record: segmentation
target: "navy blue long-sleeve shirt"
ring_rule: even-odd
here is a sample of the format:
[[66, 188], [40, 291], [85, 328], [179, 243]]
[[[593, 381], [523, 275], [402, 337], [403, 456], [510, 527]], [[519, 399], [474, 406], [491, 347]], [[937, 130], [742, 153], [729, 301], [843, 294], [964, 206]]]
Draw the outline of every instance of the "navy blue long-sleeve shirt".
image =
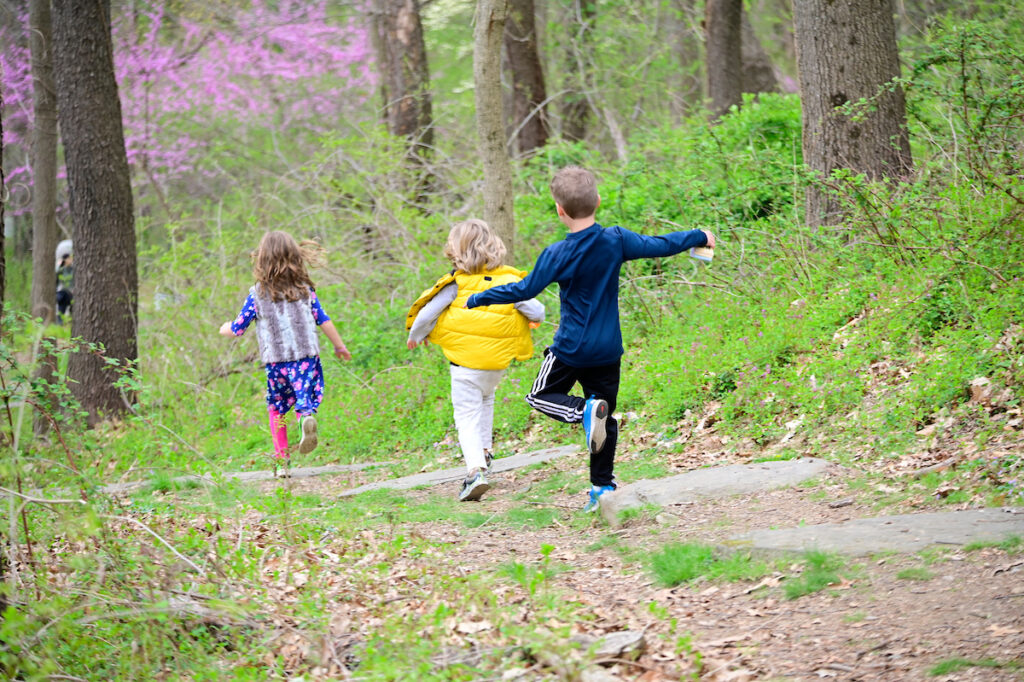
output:
[[707, 245], [707, 235], [701, 230], [680, 231], [658, 236], [644, 236], [618, 226], [605, 228], [596, 223], [584, 230], [569, 233], [565, 239], [549, 246], [541, 253], [529, 275], [519, 282], [498, 286], [472, 296], [466, 301], [469, 308], [494, 304], [511, 303], [536, 297], [552, 282], [558, 282], [561, 306], [560, 323], [550, 349], [559, 360], [572, 367], [594, 367], [615, 364], [623, 352], [618, 306], [618, 286], [621, 267], [624, 262], [641, 258], [672, 256], [690, 248]]

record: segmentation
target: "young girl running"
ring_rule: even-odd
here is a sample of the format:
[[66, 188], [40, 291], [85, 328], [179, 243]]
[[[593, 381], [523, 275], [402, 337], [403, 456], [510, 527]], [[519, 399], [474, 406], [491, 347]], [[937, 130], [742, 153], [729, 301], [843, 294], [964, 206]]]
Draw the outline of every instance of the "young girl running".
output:
[[450, 362], [451, 392], [455, 423], [468, 473], [458, 497], [460, 501], [478, 500], [491, 487], [486, 478], [492, 462], [493, 418], [495, 390], [512, 360], [527, 360], [533, 352], [529, 329], [544, 320], [544, 306], [535, 299], [471, 310], [463, 306], [470, 295], [500, 284], [520, 281], [527, 273], [501, 264], [507, 252], [502, 241], [483, 220], [472, 219], [453, 225], [443, 252], [455, 268], [419, 297], [408, 313], [405, 326], [409, 332], [407, 346], [411, 350], [428, 340], [440, 346]]
[[323, 264], [323, 251], [315, 242], [305, 241], [300, 245], [289, 233], [271, 230], [263, 236], [253, 256], [253, 274], [256, 280], [237, 317], [221, 326], [219, 332], [225, 336], [241, 336], [254, 319], [261, 358], [266, 365], [267, 379], [266, 398], [275, 459], [275, 473], [279, 464], [287, 471], [290, 462], [287, 433], [284, 417], [293, 407], [299, 419], [301, 438], [297, 451], [305, 455], [316, 449], [318, 437], [315, 415], [322, 400], [324, 384], [316, 327], [320, 327], [332, 343], [336, 357], [351, 360], [351, 355], [318, 300], [306, 266]]

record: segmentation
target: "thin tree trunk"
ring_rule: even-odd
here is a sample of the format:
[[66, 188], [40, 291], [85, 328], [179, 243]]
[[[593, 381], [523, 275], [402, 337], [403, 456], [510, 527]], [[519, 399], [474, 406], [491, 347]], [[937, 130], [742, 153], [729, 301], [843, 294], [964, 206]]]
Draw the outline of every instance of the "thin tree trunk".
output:
[[408, 139], [410, 156], [420, 162], [426, 157], [433, 144], [432, 100], [429, 88], [429, 72], [418, 0], [376, 0], [373, 36], [377, 54], [381, 81], [380, 89], [383, 100], [383, 114], [390, 133]]
[[[31, 305], [32, 315], [43, 320], [44, 325], [54, 323], [55, 317], [56, 287], [54, 269], [54, 258], [57, 241], [56, 206], [57, 139], [57, 120], [56, 97], [52, 63], [52, 24], [49, 0], [29, 0], [30, 48], [32, 63], [34, 114], [32, 141], [32, 180], [33, 270], [31, 289]], [[46, 387], [52, 385], [56, 371], [56, 358], [52, 352], [43, 350], [38, 360], [35, 375], [38, 387]], [[50, 421], [38, 411], [33, 416], [33, 431], [38, 437], [48, 432]], [[52, 392], [44, 388], [37, 398], [41, 403], [52, 404]], [[53, 343], [42, 343], [41, 349], [50, 347]]]
[[519, 154], [527, 154], [545, 145], [550, 134], [547, 118], [545, 101], [547, 97], [543, 72], [539, 56], [535, 16], [534, 0], [511, 0], [509, 14], [504, 35], [506, 51], [513, 78], [512, 124], [518, 128], [517, 139]]
[[[837, 168], [846, 168], [874, 179], [906, 177], [912, 170], [912, 159], [906, 126], [904, 93], [899, 86], [879, 92], [883, 86], [899, 76], [900, 72], [891, 0], [794, 0], [794, 19], [802, 106], [804, 163], [822, 178], [828, 178]], [[836, 223], [842, 219], [839, 201], [816, 184], [808, 188], [806, 200], [806, 220], [811, 225]], [[863, 110], [863, 117], [852, 118], [835, 109], [863, 98], [873, 100], [873, 107]]]
[[104, 348], [104, 357], [84, 349], [71, 357], [68, 372], [73, 393], [87, 412], [89, 425], [124, 412], [127, 406], [116, 382], [121, 375], [104, 360], [116, 360], [121, 367], [133, 366], [137, 360], [137, 303], [138, 285], [131, 187], [123, 133], [121, 109], [114, 73], [108, 1], [53, 0], [54, 73], [56, 78], [58, 113], [65, 152], [75, 253], [75, 307], [72, 326], [72, 335]]
[[592, 84], [592, 77], [589, 57], [592, 30], [596, 17], [596, 9], [594, 0], [573, 0], [571, 4], [573, 12], [570, 23], [566, 72], [568, 76], [566, 80], [566, 89], [570, 92], [563, 98], [561, 109], [561, 136], [567, 141], [581, 141], [585, 138], [588, 116], [591, 108], [588, 97]]
[[777, 92], [779, 88], [772, 61], [755, 33], [747, 11], [743, 10], [741, 17], [741, 37], [742, 83], [742, 93], [748, 93]]
[[706, 0], [705, 17], [708, 93], [712, 115], [717, 118], [725, 114], [733, 106], [738, 106], [742, 100], [742, 0]]
[[501, 51], [509, 7], [509, 0], [478, 0], [475, 19], [474, 42], [474, 75], [477, 130], [484, 171], [484, 218], [502, 239], [508, 251], [507, 262], [514, 262], [515, 230], [514, 223], [512, 181], [504, 133], [501, 84]]
[[[3, 321], [5, 296], [6, 272], [5, 218], [4, 213], [6, 201], [0, 200], [0, 332], [4, 331]], [[3, 159], [3, 119], [4, 107], [3, 88], [0, 86], [0, 159]], [[0, 164], [0, 199], [5, 199], [7, 195], [7, 190], [2, 162]], [[0, 589], [0, 615], [6, 603]], [[0, 84], [4, 83], [3, 76], [3, 67], [0, 63]], [[4, 553], [0, 550], [0, 563], [3, 559]], [[0, 578], [4, 578], [6, 574], [2, 572]]]
[[57, 122], [56, 98], [52, 64], [52, 26], [49, 0], [29, 0], [31, 65], [33, 81], [34, 115], [32, 137], [32, 211], [33, 233], [33, 273], [31, 289], [31, 309], [33, 316], [41, 318], [46, 324], [54, 322], [56, 294], [54, 256], [57, 243], [56, 206]]

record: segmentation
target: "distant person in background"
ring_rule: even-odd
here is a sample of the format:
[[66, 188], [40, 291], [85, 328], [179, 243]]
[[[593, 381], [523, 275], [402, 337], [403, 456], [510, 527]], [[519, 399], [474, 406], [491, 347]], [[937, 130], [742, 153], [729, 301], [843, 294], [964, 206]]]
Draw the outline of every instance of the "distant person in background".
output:
[[[601, 496], [616, 489], [613, 466], [619, 425], [613, 416], [620, 382], [621, 357], [624, 351], [619, 319], [618, 292], [620, 271], [624, 262], [636, 259], [670, 256], [695, 247], [715, 247], [714, 234], [698, 229], [655, 236], [642, 235], [618, 226], [606, 228], [596, 223], [596, 211], [601, 201], [593, 173], [575, 165], [558, 170], [550, 184], [557, 215], [569, 232], [564, 239], [547, 247], [538, 258], [531, 273], [520, 282], [506, 284], [472, 295], [466, 303], [468, 309], [529, 299], [540, 294], [550, 283], [558, 282], [560, 299], [560, 322], [551, 345], [545, 352], [541, 367], [526, 400], [535, 409], [563, 423], [583, 423], [590, 460], [590, 493], [583, 511], [596, 512]], [[581, 385], [584, 396], [568, 395], [577, 382]]]
[[57, 313], [56, 317], [58, 324], [63, 324], [63, 316], [71, 312], [73, 300], [73, 277], [74, 273], [73, 258], [73, 244], [71, 240], [63, 240], [58, 245], [56, 252], [56, 307]]
[[529, 329], [543, 321], [545, 312], [542, 304], [534, 299], [472, 311], [463, 306], [470, 295], [500, 284], [520, 281], [527, 273], [501, 264], [507, 252], [501, 238], [482, 220], [472, 219], [454, 224], [443, 252], [455, 268], [423, 293], [411, 307], [406, 320], [408, 334], [407, 347], [411, 350], [428, 341], [438, 344], [450, 363], [451, 393], [455, 423], [467, 472], [458, 497], [459, 501], [477, 501], [491, 487], [487, 479], [493, 460], [493, 418], [495, 391], [511, 361], [529, 359], [534, 352]]
[[261, 358], [265, 364], [267, 377], [266, 399], [274, 452], [275, 474], [280, 464], [287, 476], [290, 460], [285, 415], [294, 408], [299, 420], [301, 437], [297, 450], [302, 454], [312, 453], [318, 443], [318, 430], [315, 416], [323, 398], [324, 382], [316, 328], [320, 327], [334, 346], [334, 356], [350, 361], [351, 355], [317, 298], [307, 266], [322, 264], [323, 250], [316, 242], [305, 241], [300, 245], [289, 233], [271, 230], [263, 236], [253, 256], [253, 274], [256, 281], [236, 318], [221, 325], [219, 333], [225, 336], [241, 336], [254, 320]]

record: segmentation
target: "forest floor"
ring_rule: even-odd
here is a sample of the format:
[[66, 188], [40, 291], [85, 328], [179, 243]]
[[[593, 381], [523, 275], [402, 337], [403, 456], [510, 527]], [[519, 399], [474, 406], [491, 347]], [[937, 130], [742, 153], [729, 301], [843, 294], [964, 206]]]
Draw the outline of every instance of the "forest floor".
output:
[[[994, 546], [968, 551], [959, 546], [941, 546], [927, 552], [850, 557], [837, 583], [795, 599], [787, 599], [781, 587], [788, 575], [777, 570], [753, 582], [700, 581], [667, 588], [658, 585], [642, 559], [672, 541], [718, 544], [747, 531], [839, 522], [888, 514], [961, 509], [977, 505], [941, 505], [926, 498], [908, 498], [908, 509], [879, 512], [870, 495], [851, 488], [844, 470], [837, 467], [813, 484], [667, 507], [659, 513], [638, 514], [619, 529], [611, 531], [595, 513], [591, 532], [571, 526], [570, 518], [579, 514], [585, 495], [577, 491], [556, 492], [538, 504], [559, 510], [554, 523], [542, 528], [512, 528], [496, 523], [472, 528], [446, 521], [418, 523], [402, 532], [449, 545], [452, 559], [464, 573], [494, 571], [511, 560], [535, 565], [547, 546], [547, 561], [562, 568], [546, 585], [591, 610], [592, 619], [570, 625], [577, 634], [600, 637], [625, 630], [644, 633], [645, 647], [638, 657], [618, 656], [575, 674], [558, 674], [559, 667], [571, 668], [572, 661], [510, 662], [501, 679], [579, 679], [584, 681], [700, 679], [718, 681], [761, 680], [1024, 680], [1024, 558], [1019, 547], [1008, 551]], [[573, 472], [585, 464], [585, 455], [558, 458], [541, 469], [513, 470], [491, 475], [492, 489], [473, 508], [496, 518], [523, 502], [515, 497], [559, 471]], [[294, 492], [331, 496], [354, 481], [350, 474], [345, 483], [332, 476], [263, 483], [291, 486]], [[438, 495], [438, 487], [403, 492], [414, 503]], [[458, 484], [449, 482], [443, 490], [455, 496]], [[474, 632], [472, 623], [461, 632]]]

